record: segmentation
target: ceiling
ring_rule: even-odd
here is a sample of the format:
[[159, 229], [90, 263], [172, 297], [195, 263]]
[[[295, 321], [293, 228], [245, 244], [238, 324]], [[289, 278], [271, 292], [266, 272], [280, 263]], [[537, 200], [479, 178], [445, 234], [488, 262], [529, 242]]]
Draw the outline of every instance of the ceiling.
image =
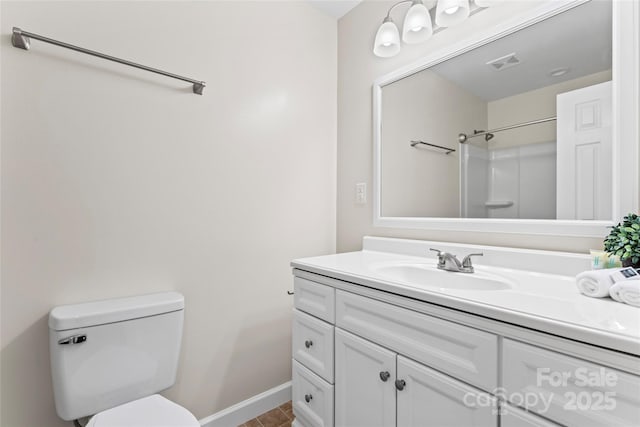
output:
[[[435, 72], [487, 101], [495, 100], [602, 71], [611, 69], [612, 37], [612, 11], [610, 2], [591, 1], [548, 19], [461, 55], [430, 68]], [[487, 63], [514, 53], [520, 63], [498, 71]], [[558, 77], [550, 77], [551, 70], [569, 67], [568, 73]]]
[[318, 9], [337, 19], [341, 18], [343, 16], [360, 3], [363, 0], [307, 0], [309, 3]]

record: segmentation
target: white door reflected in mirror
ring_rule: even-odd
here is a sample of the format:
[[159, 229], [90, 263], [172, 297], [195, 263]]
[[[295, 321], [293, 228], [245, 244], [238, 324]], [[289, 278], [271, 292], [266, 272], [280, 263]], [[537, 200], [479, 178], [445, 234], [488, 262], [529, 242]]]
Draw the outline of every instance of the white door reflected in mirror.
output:
[[570, 219], [591, 220], [612, 218], [611, 194], [612, 182], [612, 140], [611, 117], [612, 89], [610, 81], [558, 95], [558, 141], [564, 142], [558, 145], [557, 158], [558, 162], [557, 175], [557, 219]]

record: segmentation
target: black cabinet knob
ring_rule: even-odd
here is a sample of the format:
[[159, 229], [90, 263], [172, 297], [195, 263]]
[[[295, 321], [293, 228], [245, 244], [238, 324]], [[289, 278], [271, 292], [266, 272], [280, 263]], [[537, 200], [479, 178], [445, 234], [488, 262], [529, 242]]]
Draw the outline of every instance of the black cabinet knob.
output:
[[310, 340], [306, 340], [305, 342], [305, 346], [306, 348], [310, 348], [313, 344], [314, 343]]
[[395, 385], [398, 391], [399, 389], [400, 391], [404, 389], [406, 385], [406, 382], [403, 380], [399, 379], [395, 381]]
[[304, 397], [306, 402], [309, 403], [312, 399], [313, 398], [311, 394], [306, 394]]
[[385, 382], [389, 379], [390, 375], [391, 374], [387, 371], [381, 371], [379, 374], [380, 379], [384, 382]]

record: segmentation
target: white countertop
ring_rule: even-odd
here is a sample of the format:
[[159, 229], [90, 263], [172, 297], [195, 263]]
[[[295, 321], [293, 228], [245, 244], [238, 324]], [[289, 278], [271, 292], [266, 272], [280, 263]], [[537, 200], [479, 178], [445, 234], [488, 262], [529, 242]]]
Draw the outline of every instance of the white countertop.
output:
[[[579, 293], [575, 284], [575, 273], [566, 275], [506, 268], [476, 263], [476, 275], [489, 277], [498, 275], [510, 284], [510, 289], [489, 290], [453, 289], [423, 286], [386, 277], [380, 273], [380, 267], [398, 264], [409, 264], [434, 266], [436, 261], [432, 257], [368, 250], [294, 260], [291, 264], [294, 268], [322, 275], [440, 305], [599, 346], [640, 356], [640, 308], [616, 302], [608, 298], [590, 298]], [[454, 273], [437, 270], [445, 281], [448, 275], [466, 273]], [[530, 257], [537, 251], [521, 251]], [[491, 252], [491, 248], [484, 248], [485, 252]]]

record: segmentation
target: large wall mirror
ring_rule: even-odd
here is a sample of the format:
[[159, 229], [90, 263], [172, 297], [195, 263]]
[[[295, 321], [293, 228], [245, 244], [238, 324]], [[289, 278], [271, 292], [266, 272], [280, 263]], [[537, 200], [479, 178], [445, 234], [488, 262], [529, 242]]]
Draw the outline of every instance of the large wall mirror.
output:
[[[629, 2], [593, 1], [551, 2], [501, 27], [377, 80], [374, 86], [374, 143], [375, 149], [374, 184], [375, 225], [382, 226], [599, 236], [625, 212], [637, 208], [638, 114], [637, 52], [637, 19], [625, 21], [624, 13], [638, 14], [638, 7]], [[635, 96], [635, 112], [623, 107], [627, 96], [632, 103]], [[624, 135], [634, 136], [635, 140], [624, 139]], [[635, 157], [631, 163], [625, 156]]]

